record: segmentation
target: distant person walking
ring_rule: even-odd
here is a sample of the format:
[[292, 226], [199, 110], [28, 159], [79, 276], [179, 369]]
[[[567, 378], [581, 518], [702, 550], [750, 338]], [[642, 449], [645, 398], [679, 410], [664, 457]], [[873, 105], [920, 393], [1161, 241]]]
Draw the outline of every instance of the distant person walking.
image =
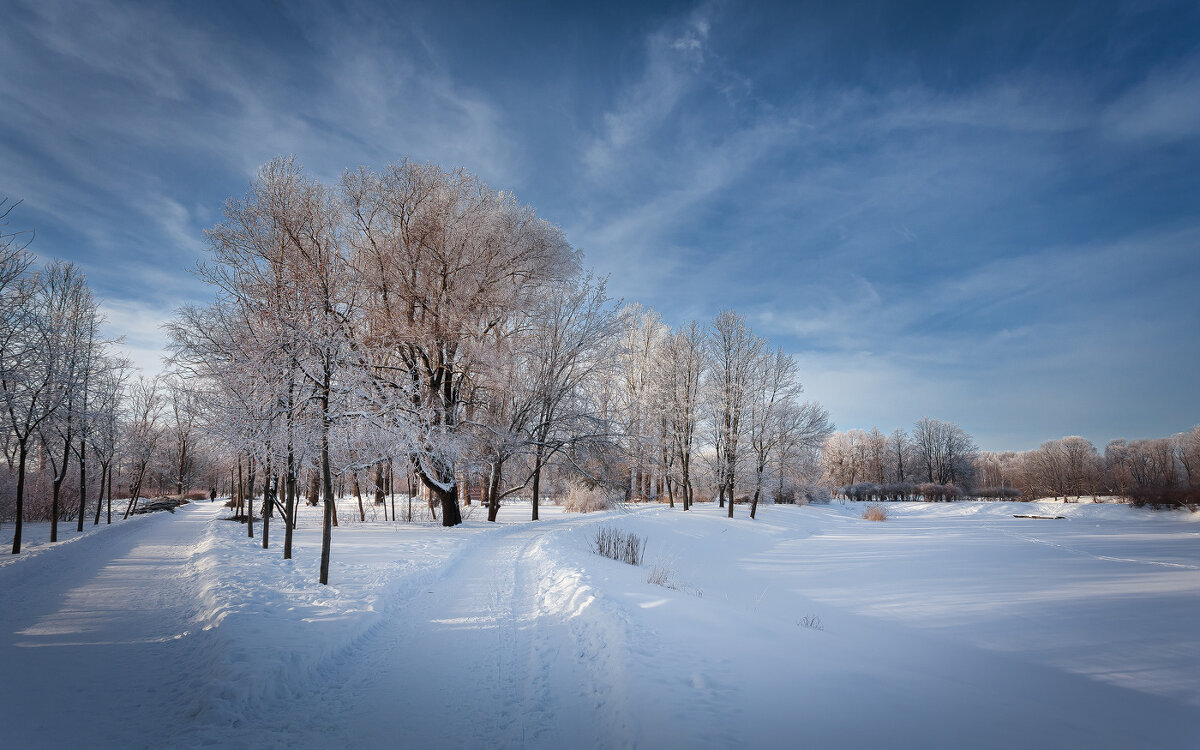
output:
[[210, 491], [210, 503], [215, 501], [217, 494], [217, 493], [214, 487]]

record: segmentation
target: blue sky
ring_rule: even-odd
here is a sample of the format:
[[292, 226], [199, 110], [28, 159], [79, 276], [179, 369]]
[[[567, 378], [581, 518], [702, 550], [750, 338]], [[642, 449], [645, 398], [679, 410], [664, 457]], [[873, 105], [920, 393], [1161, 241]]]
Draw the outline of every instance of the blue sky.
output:
[[839, 428], [906, 427], [925, 414], [958, 422], [987, 449], [1025, 449], [1069, 433], [1096, 441], [1167, 435], [1200, 423], [1200, 9], [1196, 2], [1078, 3], [791, 3], [427, 4], [6, 2], [0, 27], [0, 194], [24, 199], [13, 224], [36, 228], [38, 255], [79, 261], [138, 360], [152, 364], [162, 340], [157, 328], [175, 305], [209, 296], [190, 274], [226, 197], [243, 193], [254, 169], [277, 154], [295, 154], [309, 170], [328, 181], [359, 163], [377, 167], [404, 156], [473, 171], [562, 226], [618, 295], [654, 306], [674, 325], [730, 306], [745, 313], [756, 330], [798, 356], [808, 394], [828, 407]]

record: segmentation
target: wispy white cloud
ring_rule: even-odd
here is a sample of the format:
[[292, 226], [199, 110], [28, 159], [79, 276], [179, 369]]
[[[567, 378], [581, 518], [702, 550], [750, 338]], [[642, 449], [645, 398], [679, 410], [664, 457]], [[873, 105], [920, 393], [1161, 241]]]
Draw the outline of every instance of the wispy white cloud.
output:
[[1117, 138], [1168, 140], [1200, 140], [1200, 54], [1170, 68], [1150, 70], [1141, 82], [1109, 105], [1104, 112], [1103, 121], [1109, 132]]
[[709, 19], [699, 11], [685, 19], [672, 22], [648, 35], [644, 41], [645, 65], [631, 84], [620, 90], [612, 107], [602, 115], [602, 130], [585, 149], [584, 162], [594, 179], [602, 179], [612, 171], [626, 165], [629, 152], [658, 143], [661, 129], [683, 101], [702, 81], [702, 67], [706, 61], [705, 44], [709, 30]]
[[101, 299], [100, 304], [100, 313], [105, 318], [104, 335], [112, 339], [119, 339], [116, 349], [117, 353], [125, 357], [145, 375], [152, 376], [163, 371], [163, 359], [169, 339], [161, 327], [171, 318], [172, 310], [155, 303], [146, 301], [134, 291], [125, 299]]

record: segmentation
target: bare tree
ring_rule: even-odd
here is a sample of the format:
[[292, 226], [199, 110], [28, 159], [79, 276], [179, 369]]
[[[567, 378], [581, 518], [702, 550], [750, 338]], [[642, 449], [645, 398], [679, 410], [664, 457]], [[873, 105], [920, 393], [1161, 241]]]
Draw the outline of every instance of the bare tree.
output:
[[669, 448], [674, 454], [672, 466], [676, 467], [678, 485], [681, 491], [684, 510], [690, 510], [694, 495], [692, 469], [702, 395], [701, 387], [706, 365], [705, 351], [706, 341], [704, 328], [694, 320], [665, 339], [657, 360], [658, 400], [663, 416]]
[[98, 525], [106, 487], [107, 489], [107, 523], [111, 523], [111, 475], [120, 447], [123, 429], [121, 409], [125, 394], [131, 366], [128, 361], [120, 358], [108, 358], [97, 374], [94, 393], [92, 426], [87, 436], [87, 442], [100, 466], [94, 525]]
[[395, 414], [393, 423], [408, 434], [408, 450], [416, 476], [442, 504], [442, 525], [453, 526], [462, 521], [458, 500], [459, 457], [465, 451], [468, 397], [497, 334], [518, 311], [529, 309], [550, 282], [571, 276], [578, 271], [578, 257], [558, 229], [538, 217], [509, 194], [495, 192], [465, 172], [447, 173], [436, 167], [406, 161], [376, 173], [364, 169], [344, 175], [343, 188], [353, 234], [354, 264], [367, 288], [364, 325], [373, 354], [376, 395], [383, 410]]
[[843, 432], [834, 432], [826, 438], [822, 447], [822, 456], [823, 474], [825, 481], [835, 487], [851, 485], [865, 477], [866, 463], [865, 433], [857, 428]]
[[1184, 472], [1184, 478], [1188, 487], [1200, 487], [1200, 424], [1188, 431], [1176, 434], [1172, 439], [1175, 448], [1178, 461]]
[[743, 316], [733, 311], [719, 312], [711, 324], [708, 342], [708, 351], [712, 392], [719, 488], [720, 495], [728, 500], [728, 518], [733, 517], [737, 473], [739, 458], [739, 443], [745, 428], [743, 424], [757, 363], [763, 350], [763, 341], [752, 334]]
[[532, 324], [526, 332], [527, 364], [531, 399], [533, 406], [528, 435], [532, 456], [532, 519], [538, 520], [539, 488], [542, 471], [548, 460], [581, 441], [606, 437], [609, 429], [584, 396], [584, 386], [589, 379], [605, 373], [615, 354], [619, 319], [606, 294], [606, 283], [589, 275], [564, 284], [538, 303]]
[[764, 484], [768, 462], [784, 440], [786, 424], [783, 420], [795, 405], [802, 388], [797, 376], [795, 359], [779, 348], [774, 352], [763, 352], [753, 364], [748, 402], [749, 439], [754, 461], [755, 475], [750, 517], [755, 517], [759, 500]]
[[618, 357], [620, 376], [618, 395], [620, 400], [619, 408], [629, 469], [628, 484], [628, 499], [633, 500], [650, 495], [649, 457], [654, 455], [653, 444], [658, 425], [651, 402], [653, 364], [656, 350], [667, 329], [660, 316], [654, 309], [635, 303], [627, 306], [622, 310], [621, 348]]
[[817, 479], [820, 472], [820, 452], [822, 446], [833, 431], [828, 412], [816, 402], [808, 401], [800, 403], [792, 402], [782, 410], [779, 420], [780, 438], [775, 450], [778, 464], [778, 488], [775, 501], [781, 501], [785, 481], [800, 482], [809, 486]]
[[170, 420], [168, 424], [168, 430], [173, 458], [175, 494], [182, 495], [190, 485], [194, 459], [193, 451], [199, 426], [200, 413], [195, 390], [187, 385], [182, 378], [177, 375], [166, 379], [164, 385], [170, 409]]
[[[73, 441], [79, 432], [86, 431], [87, 409], [87, 386], [97, 344], [98, 313], [96, 304], [78, 268], [70, 263], [54, 261], [38, 276], [40, 286], [38, 295], [54, 338], [50, 345], [58, 354], [55, 381], [60, 407], [39, 426], [40, 437], [52, 470], [51, 542], [57, 542], [61, 491], [75, 446]], [[79, 518], [80, 531], [82, 526], [82, 506]]]
[[904, 429], [897, 428], [887, 437], [888, 473], [891, 481], [901, 483], [907, 480], [911, 471], [911, 456], [912, 446]]
[[[320, 486], [325, 500], [320, 581], [327, 584], [334, 514], [333, 471], [330, 460], [330, 434], [339, 416], [339, 394], [355, 390], [346, 380], [346, 363], [352, 356], [352, 331], [357, 311], [345, 244], [342, 205], [330, 189], [307, 177], [294, 159], [280, 158], [261, 168], [244, 199], [231, 199], [226, 205], [224, 221], [209, 231], [212, 261], [199, 269], [202, 276], [222, 290], [229, 312], [211, 311], [217, 320], [243, 321], [244, 325], [223, 325], [222, 330], [237, 330], [225, 338], [230, 341], [249, 341], [244, 349], [278, 372], [282, 370], [287, 387], [286, 397], [276, 387], [265, 397], [248, 395], [263, 392], [264, 383], [247, 384], [245, 404], [272, 402], [258, 421], [286, 399], [289, 431], [288, 444], [289, 504], [294, 497], [293, 429], [298, 395], [316, 406], [311, 410], [302, 409], [317, 439], [320, 462]], [[186, 352], [188, 343], [198, 342], [202, 352], [209, 343], [203, 335], [205, 315], [193, 310], [177, 331]], [[285, 557], [290, 555], [290, 534], [285, 539]], [[235, 377], [227, 369], [218, 378]]]
[[67, 357], [59, 320], [53, 314], [52, 301], [46, 297], [46, 287], [40, 274], [12, 277], [10, 268], [22, 266], [27, 258], [19, 254], [8, 256], [13, 265], [0, 276], [11, 277], [5, 284], [3, 302], [5, 327], [0, 335], [0, 395], [17, 454], [16, 516], [12, 552], [18, 555], [21, 544], [25, 482], [30, 442], [59, 409], [68, 393], [62, 380], [63, 364]]
[[127, 447], [126, 451], [130, 466], [130, 498], [123, 516], [127, 518], [136, 507], [146, 478], [148, 469], [162, 436], [161, 418], [163, 405], [159, 378], [140, 377], [132, 383], [128, 393], [128, 407], [129, 411]]
[[913, 432], [912, 442], [919, 461], [925, 470], [926, 480], [931, 483], [954, 484], [968, 480], [974, 456], [978, 452], [974, 440], [956, 424], [926, 417], [917, 422]]

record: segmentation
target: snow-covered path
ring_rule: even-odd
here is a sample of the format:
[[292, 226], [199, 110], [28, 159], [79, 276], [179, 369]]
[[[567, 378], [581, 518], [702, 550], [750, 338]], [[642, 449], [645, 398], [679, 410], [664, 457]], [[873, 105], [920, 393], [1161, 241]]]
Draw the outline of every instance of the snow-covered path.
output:
[[627, 724], [620, 720], [627, 710], [621, 690], [620, 651], [566, 649], [576, 639], [571, 631], [572, 615], [590, 602], [587, 588], [554, 579], [554, 563], [546, 554], [547, 539], [583, 523], [577, 518], [554, 518], [543, 522], [502, 527], [478, 536], [469, 547], [432, 578], [404, 589], [384, 612], [383, 622], [353, 648], [337, 657], [316, 684], [315, 706], [329, 700], [344, 725], [352, 747], [383, 747], [400, 739], [410, 747], [610, 747], [626, 745]]
[[82, 737], [103, 737], [107, 746], [143, 747], [157, 745], [161, 735], [147, 734], [147, 725], [159, 724], [164, 730], [184, 724], [197, 705], [191, 690], [201, 685], [206, 639], [194, 637], [212, 623], [206, 622], [195, 564], [204, 550], [205, 531], [221, 509], [216, 504], [190, 505], [173, 515], [164, 513], [134, 519], [76, 538], [56, 549], [44, 549], [26, 558], [9, 558], [0, 572], [0, 705], [0, 743], [13, 748], [63, 747]]

